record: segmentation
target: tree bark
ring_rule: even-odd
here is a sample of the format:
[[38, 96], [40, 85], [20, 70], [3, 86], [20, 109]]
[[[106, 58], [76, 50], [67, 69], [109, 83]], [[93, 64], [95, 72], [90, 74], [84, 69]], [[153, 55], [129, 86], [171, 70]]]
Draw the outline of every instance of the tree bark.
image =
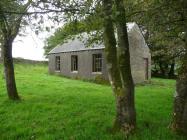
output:
[[32, 0], [28, 0], [26, 4], [20, 3], [19, 4], [15, 1], [9, 1], [7, 4], [9, 5], [8, 7], [14, 6], [16, 3], [17, 8], [19, 8], [20, 14], [16, 14], [12, 15], [11, 14], [7, 14], [2, 10], [5, 9], [6, 9], [6, 3], [5, 5], [0, 5], [0, 34], [1, 32], [0, 40], [2, 44], [2, 54], [4, 66], [4, 69], [6, 84], [7, 89], [8, 97], [13, 100], [18, 100], [19, 98], [17, 91], [15, 79], [14, 68], [13, 64], [12, 51], [12, 45], [13, 41], [18, 34], [18, 33], [20, 29], [22, 20], [25, 12], [27, 12], [27, 11], [29, 7], [32, 3]]
[[124, 5], [123, 0], [115, 0], [117, 12], [116, 22], [118, 41], [118, 60], [120, 73], [123, 89], [123, 96], [119, 96], [117, 101], [118, 101], [117, 115], [116, 122], [118, 124], [123, 124], [123, 127], [126, 129], [130, 130], [135, 128], [136, 122], [136, 115], [134, 99], [134, 85], [131, 72], [130, 58], [129, 45], [127, 30], [126, 21], [126, 16], [125, 9]]
[[9, 99], [16, 100], [20, 99], [19, 98], [17, 91], [15, 79], [14, 68], [13, 64], [12, 51], [12, 44], [13, 40], [12, 39], [8, 39], [6, 40], [5, 40], [3, 45], [2, 48], [3, 61], [4, 65], [4, 70], [6, 83], [7, 91]]
[[184, 132], [182, 133], [187, 134], [187, 53], [186, 51], [185, 57], [183, 61], [183, 66], [181, 68], [181, 72], [180, 70], [179, 76], [177, 80], [176, 89], [176, 93], [174, 99], [174, 109], [173, 116], [172, 129], [175, 131], [180, 132]]
[[[104, 37], [105, 51], [105, 55], [107, 62], [107, 67], [109, 74], [109, 78], [114, 94], [116, 98], [116, 116], [113, 129], [115, 131], [123, 130], [125, 133], [129, 133], [133, 131], [135, 128], [136, 119], [134, 103], [134, 85], [132, 79], [131, 71], [130, 66], [130, 59], [128, 43], [128, 38], [126, 28], [126, 23], [123, 23], [123, 25], [119, 26], [118, 31], [117, 30], [119, 36], [118, 39], [120, 39], [119, 42], [119, 50], [117, 53], [116, 45], [116, 41], [115, 37], [114, 32], [113, 22], [111, 17], [112, 13], [112, 0], [103, 0], [104, 12], [105, 16], [104, 29]], [[124, 28], [121, 27], [125, 24]], [[119, 56], [117, 55], [119, 52]]]
[[[174, 100], [174, 104], [173, 121], [171, 127], [174, 131], [181, 132], [185, 134], [187, 134], [187, 24], [184, 20], [185, 41], [185, 47], [186, 53], [185, 51], [184, 58], [182, 60], [182, 65], [179, 72], [179, 76], [177, 80], [176, 87], [176, 92]], [[183, 7], [184, 5], [183, 13], [184, 11], [183, 15], [187, 16], [187, 11], [186, 9], [187, 5], [187, 1], [184, 0], [182, 4]]]

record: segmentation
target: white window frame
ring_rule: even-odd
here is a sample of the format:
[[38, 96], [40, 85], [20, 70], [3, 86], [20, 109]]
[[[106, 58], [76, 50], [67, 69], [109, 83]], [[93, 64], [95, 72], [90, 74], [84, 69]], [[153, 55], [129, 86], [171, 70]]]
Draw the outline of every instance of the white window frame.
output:
[[102, 72], [103, 61], [102, 54], [100, 53], [96, 53], [98, 54], [92, 54], [92, 73], [97, 74], [101, 74]]

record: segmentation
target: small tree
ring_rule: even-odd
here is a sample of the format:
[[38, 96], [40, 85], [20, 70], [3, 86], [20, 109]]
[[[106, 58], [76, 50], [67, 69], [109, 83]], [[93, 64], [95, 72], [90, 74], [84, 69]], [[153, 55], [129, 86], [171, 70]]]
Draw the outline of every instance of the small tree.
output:
[[[20, 99], [19, 98], [16, 86], [14, 70], [12, 54], [12, 44], [19, 32], [24, 14], [28, 9], [31, 3], [31, 0], [29, 0], [25, 5], [23, 2], [6, 0], [1, 0], [0, 3], [0, 31], [1, 35], [2, 35], [0, 40], [2, 45], [2, 55], [4, 66], [4, 70], [6, 83], [7, 91], [9, 99], [16, 100]], [[10, 14], [4, 11], [7, 11], [7, 9], [13, 9], [18, 12], [23, 13], [21, 14]]]

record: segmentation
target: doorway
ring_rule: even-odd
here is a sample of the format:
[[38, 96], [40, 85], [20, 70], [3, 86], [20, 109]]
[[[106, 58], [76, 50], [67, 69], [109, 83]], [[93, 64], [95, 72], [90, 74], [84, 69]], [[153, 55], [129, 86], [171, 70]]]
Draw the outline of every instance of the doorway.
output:
[[145, 70], [145, 80], [148, 80], [149, 78], [149, 63], [148, 58], [144, 58], [144, 62]]

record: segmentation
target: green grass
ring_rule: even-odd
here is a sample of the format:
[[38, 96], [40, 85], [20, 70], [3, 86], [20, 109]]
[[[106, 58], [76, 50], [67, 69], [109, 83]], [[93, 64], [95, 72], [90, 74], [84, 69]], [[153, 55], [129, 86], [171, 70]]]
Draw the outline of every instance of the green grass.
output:
[[[2, 65], [0, 65], [0, 140], [30, 140], [28, 139], [37, 140], [120, 140], [125, 139], [124, 133], [110, 134], [108, 130], [112, 125], [115, 114], [115, 100], [110, 87], [106, 85], [101, 85], [77, 80], [73, 80], [61, 77], [49, 75], [47, 71], [47, 66], [43, 65], [16, 64], [15, 68], [17, 87], [22, 100], [18, 102], [9, 101], [7, 97], [2, 73]], [[185, 137], [179, 136], [173, 133], [167, 128], [171, 120], [172, 106], [173, 96], [175, 84], [174, 80], [153, 79], [151, 84], [136, 87], [136, 98], [137, 120], [137, 130], [135, 134], [129, 137], [130, 140], [185, 140]]]

